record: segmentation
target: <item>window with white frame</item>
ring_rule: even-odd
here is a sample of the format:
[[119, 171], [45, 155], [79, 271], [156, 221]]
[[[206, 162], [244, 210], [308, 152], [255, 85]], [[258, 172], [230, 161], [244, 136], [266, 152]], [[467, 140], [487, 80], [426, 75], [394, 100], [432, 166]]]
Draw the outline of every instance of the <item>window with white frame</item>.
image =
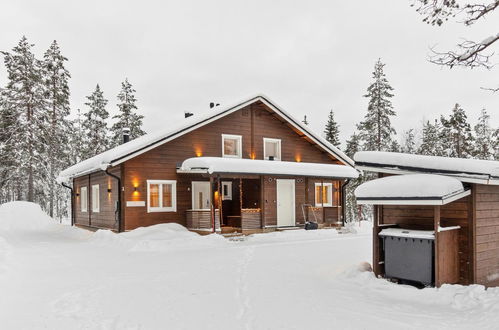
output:
[[97, 185], [92, 185], [92, 212], [100, 212], [100, 203], [99, 184], [95, 184]]
[[225, 200], [232, 200], [232, 182], [230, 181], [222, 181], [222, 199]]
[[147, 186], [148, 212], [176, 212], [176, 180], [147, 180]]
[[87, 212], [88, 204], [88, 198], [87, 187], [85, 186], [80, 188], [80, 200], [81, 212]]
[[332, 183], [315, 183], [315, 206], [322, 207], [320, 206], [324, 207], [333, 206], [333, 188]]
[[242, 158], [242, 136], [238, 135], [234, 135], [222, 134], [222, 157]]
[[268, 138], [264, 138], [264, 159], [269, 160], [281, 160], [281, 140], [279, 139]]
[[210, 181], [192, 181], [192, 210], [209, 210], [211, 207], [211, 196]]

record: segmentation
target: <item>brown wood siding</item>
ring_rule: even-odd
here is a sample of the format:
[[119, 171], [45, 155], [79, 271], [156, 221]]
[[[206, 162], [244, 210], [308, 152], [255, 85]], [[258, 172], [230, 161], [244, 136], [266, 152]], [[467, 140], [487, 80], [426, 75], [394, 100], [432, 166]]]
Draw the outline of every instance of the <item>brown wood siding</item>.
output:
[[[170, 222], [176, 222], [186, 226], [186, 211], [191, 209], [191, 181], [208, 180], [208, 178], [198, 175], [176, 174], [176, 167], [183, 161], [188, 158], [199, 156], [222, 157], [222, 134], [242, 135], [242, 158], [250, 158], [263, 159], [263, 137], [281, 139], [282, 161], [295, 161], [325, 163], [339, 163], [336, 159], [320, 149], [296, 132], [280, 118], [275, 117], [274, 113], [260, 101], [252, 105], [217, 120], [129, 160], [121, 165], [123, 176], [123, 206], [122, 213], [125, 230], [130, 230], [138, 227]], [[177, 203], [175, 212], [147, 212], [147, 180], [176, 180]], [[263, 179], [261, 193], [264, 198], [259, 205], [262, 209], [263, 221], [265, 225], [276, 225], [276, 209], [275, 182], [271, 183]], [[297, 221], [302, 221], [301, 203], [304, 195], [302, 183], [296, 184], [297, 190], [296, 215]], [[114, 214], [109, 213], [107, 209], [100, 217], [96, 217], [95, 222], [105, 226], [114, 221]], [[144, 201], [146, 206], [126, 207], [127, 201]], [[76, 216], [79, 222], [85, 223], [84, 217]], [[85, 180], [84, 176], [74, 181]]]
[[[468, 224], [469, 208], [471, 196], [468, 196], [451, 203], [441, 206], [441, 226], [445, 227], [450, 226], [460, 226], [458, 237], [459, 245], [459, 264], [460, 266], [459, 283], [464, 284], [469, 284], [471, 280], [470, 277], [470, 269], [472, 262], [472, 253], [467, 243], [469, 238], [468, 235], [469, 226]], [[432, 230], [434, 221], [434, 206], [406, 205], [384, 205], [379, 207], [380, 211], [380, 224], [396, 224], [408, 228]]]
[[480, 284], [487, 285], [499, 285], [499, 186], [495, 185], [475, 185], [476, 191], [475, 197], [476, 221], [476, 277], [475, 281]]
[[260, 211], [257, 211], [257, 209], [250, 210], [246, 209], [242, 209], [241, 212], [241, 228], [244, 229], [257, 229], [262, 227], [261, 224], [261, 215]]
[[[75, 199], [75, 224], [85, 226], [89, 226], [99, 228], [118, 230], [118, 224], [115, 220], [115, 204], [118, 199], [118, 184], [116, 179], [109, 176], [103, 171], [93, 173], [74, 179], [74, 185], [75, 193], [79, 194]], [[100, 203], [99, 212], [92, 212], [92, 185], [96, 184], [99, 184], [99, 201]], [[87, 212], [81, 212], [81, 187], [87, 187]], [[120, 167], [115, 167], [109, 170], [109, 172], [119, 177], [120, 175]], [[108, 189], [112, 189], [109, 194]]]

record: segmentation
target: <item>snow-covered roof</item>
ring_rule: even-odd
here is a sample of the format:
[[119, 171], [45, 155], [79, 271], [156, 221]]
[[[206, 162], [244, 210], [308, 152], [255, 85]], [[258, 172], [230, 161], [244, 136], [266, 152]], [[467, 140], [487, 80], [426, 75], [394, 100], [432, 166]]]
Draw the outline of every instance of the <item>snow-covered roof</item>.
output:
[[357, 187], [354, 193], [357, 199], [357, 204], [394, 205], [443, 205], [466, 196], [470, 194], [470, 191], [464, 189], [462, 182], [455, 178], [441, 175], [427, 174], [407, 174], [384, 177], [366, 182]]
[[426, 173], [437, 174], [454, 177], [464, 182], [471, 182], [485, 184], [499, 185], [499, 161], [481, 160], [419, 155], [389, 152], [367, 151], [364, 151], [355, 153], [354, 158], [357, 168], [370, 171], [396, 174], [413, 173]]
[[179, 173], [238, 174], [252, 174], [306, 176], [312, 177], [335, 178], [358, 178], [358, 172], [353, 168], [349, 166], [330, 164], [296, 162], [278, 161], [260, 160], [212, 157], [195, 157], [185, 160], [177, 171]]
[[198, 115], [196, 114], [155, 133], [147, 134], [76, 164], [66, 169], [59, 174], [58, 181], [62, 182], [74, 177], [105, 169], [110, 166], [114, 166], [150, 150], [198, 128], [232, 113], [241, 109], [253, 103], [260, 101], [266, 105], [289, 123], [330, 154], [346, 165], [354, 166], [354, 162], [345, 154], [318, 134], [315, 133], [295, 118], [278, 106], [267, 97], [260, 94], [229, 106], [224, 107], [220, 106]]

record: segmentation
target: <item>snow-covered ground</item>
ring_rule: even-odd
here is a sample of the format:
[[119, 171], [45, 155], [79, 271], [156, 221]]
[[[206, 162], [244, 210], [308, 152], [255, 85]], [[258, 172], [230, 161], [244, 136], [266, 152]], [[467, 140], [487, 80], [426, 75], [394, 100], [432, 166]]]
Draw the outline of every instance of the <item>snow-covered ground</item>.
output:
[[392, 284], [360, 269], [359, 264], [370, 260], [371, 242], [369, 228], [363, 226], [357, 233], [339, 234], [334, 230], [296, 231], [255, 235], [239, 241], [231, 241], [217, 235], [201, 236], [187, 231], [179, 225], [160, 225], [120, 234], [105, 231], [91, 232], [58, 224], [47, 216], [34, 204], [18, 202], [0, 205], [0, 329], [388, 329], [420, 328], [433, 329], [499, 329], [499, 289], [484, 290], [481, 286], [445, 286], [440, 289], [419, 289]]

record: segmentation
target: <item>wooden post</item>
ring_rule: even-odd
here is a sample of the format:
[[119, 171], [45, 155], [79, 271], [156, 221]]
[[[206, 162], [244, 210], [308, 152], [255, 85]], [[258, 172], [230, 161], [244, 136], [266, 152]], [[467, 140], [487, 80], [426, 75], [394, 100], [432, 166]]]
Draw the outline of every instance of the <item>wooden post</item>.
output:
[[379, 236], [378, 238], [379, 230], [379, 207], [381, 206], [375, 205], [374, 204], [374, 208], [373, 231], [373, 235], [372, 239], [373, 247], [373, 265], [372, 265], [375, 276], [377, 276], [381, 275], [380, 268], [380, 261]]
[[321, 181], [321, 194], [320, 194], [322, 210], [322, 221], [325, 226], [326, 223], [325, 211], [324, 204], [324, 183], [322, 178]]
[[[222, 199], [221, 188], [220, 177], [218, 174], [217, 178], [217, 182], [218, 200], [219, 218], [218, 220], [220, 224], [221, 223], [222, 215]], [[216, 223], [214, 223], [213, 226], [213, 232], [216, 232]]]
[[[210, 176], [210, 193], [211, 199], [210, 197], [211, 203], [211, 207], [210, 205], [211, 211], [211, 219], [212, 227], [215, 228], [215, 215], [214, 198], [214, 194], [213, 187], [214, 181], [212, 176]], [[199, 228], [199, 225], [198, 226]]]
[[240, 178], [239, 181], [240, 200], [240, 221], [241, 231], [243, 228], [243, 199], [242, 182], [242, 178]]
[[437, 205], [434, 208], [434, 237], [435, 235], [434, 244], [434, 269], [435, 287], [440, 287], [441, 283], [440, 284], [439, 259], [439, 250], [438, 241], [440, 222], [440, 207], [441, 206]]

